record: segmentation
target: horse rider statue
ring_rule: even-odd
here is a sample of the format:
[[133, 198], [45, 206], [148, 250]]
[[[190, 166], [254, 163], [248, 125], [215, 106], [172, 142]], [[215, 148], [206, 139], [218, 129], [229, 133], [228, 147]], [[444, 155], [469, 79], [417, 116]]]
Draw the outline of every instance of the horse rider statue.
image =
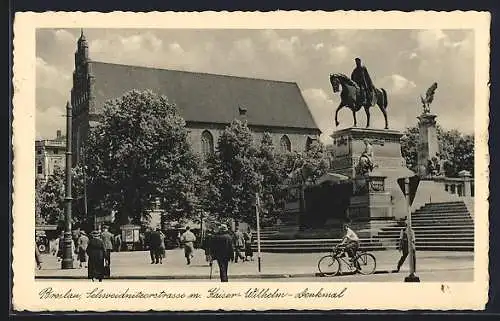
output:
[[351, 79], [360, 87], [360, 104], [363, 106], [371, 106], [373, 98], [373, 93], [375, 90], [373, 83], [366, 67], [366, 66], [362, 65], [361, 59], [358, 56], [355, 60], [356, 66], [351, 75]]
[[357, 171], [357, 174], [361, 175], [365, 175], [368, 174], [373, 171], [375, 165], [373, 161], [373, 148], [369, 140], [368, 139], [364, 139], [365, 149], [361, 155], [359, 159]]
[[366, 67], [361, 64], [361, 59], [356, 57], [356, 68], [354, 69], [350, 78], [342, 73], [331, 73], [329, 79], [332, 87], [333, 93], [340, 93], [340, 102], [335, 112], [335, 124], [339, 127], [338, 115], [339, 111], [345, 107], [351, 109], [353, 117], [353, 124], [355, 128], [357, 125], [356, 113], [363, 107], [366, 114], [366, 128], [370, 127], [370, 107], [378, 106], [383, 114], [385, 122], [385, 129], [388, 129], [387, 108], [388, 104], [387, 93], [384, 88], [375, 88]]

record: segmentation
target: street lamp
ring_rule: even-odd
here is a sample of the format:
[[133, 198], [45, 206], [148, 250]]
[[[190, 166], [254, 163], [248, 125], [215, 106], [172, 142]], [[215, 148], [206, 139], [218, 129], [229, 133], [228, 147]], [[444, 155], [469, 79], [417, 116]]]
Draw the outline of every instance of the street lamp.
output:
[[408, 214], [407, 215], [407, 233], [408, 245], [410, 269], [410, 274], [403, 280], [406, 282], [420, 282], [420, 278], [416, 275], [415, 259], [416, 261], [415, 254], [415, 249], [414, 247], [415, 241], [413, 237], [412, 220], [411, 206], [410, 193], [410, 178], [406, 177], [404, 180], [405, 195]]
[[72, 229], [71, 219], [72, 203], [72, 195], [71, 191], [72, 179], [71, 171], [72, 151], [71, 141], [72, 137], [72, 109], [71, 104], [67, 101], [66, 110], [67, 115], [66, 132], [66, 161], [65, 165], [66, 184], [65, 199], [66, 205], [65, 209], [64, 226], [63, 256], [61, 267], [63, 269], [73, 269], [72, 237], [71, 231]]

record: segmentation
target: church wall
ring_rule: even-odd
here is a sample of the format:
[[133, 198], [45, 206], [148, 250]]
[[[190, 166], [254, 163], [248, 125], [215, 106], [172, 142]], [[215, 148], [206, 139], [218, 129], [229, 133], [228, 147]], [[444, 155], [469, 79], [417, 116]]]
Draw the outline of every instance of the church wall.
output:
[[[318, 135], [301, 133], [300, 130], [288, 129], [280, 129], [268, 128], [267, 132], [271, 133], [273, 144], [276, 148], [280, 148], [280, 141], [283, 135], [287, 135], [291, 143], [291, 147], [292, 151], [304, 151], [306, 147], [307, 138], [318, 138]], [[226, 125], [220, 124], [203, 124], [202, 126], [187, 123], [187, 127], [189, 128], [189, 138], [194, 151], [201, 154], [202, 148], [201, 141], [202, 133], [207, 129], [212, 135], [214, 143], [214, 148], [216, 148], [218, 140], [223, 131], [226, 127]], [[253, 131], [254, 142], [260, 145], [265, 130], [259, 128]]]

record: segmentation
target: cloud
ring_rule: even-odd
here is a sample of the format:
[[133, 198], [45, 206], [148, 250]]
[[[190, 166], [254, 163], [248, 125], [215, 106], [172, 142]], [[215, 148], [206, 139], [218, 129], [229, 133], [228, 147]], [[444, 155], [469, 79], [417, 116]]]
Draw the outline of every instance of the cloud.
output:
[[314, 45], [313, 44], [313, 48], [316, 50], [320, 50], [324, 48], [324, 44], [322, 43], [318, 43]]
[[435, 54], [442, 50], [445, 47], [449, 46], [450, 42], [449, 38], [442, 30], [438, 29], [432, 29], [428, 30], [424, 30], [418, 31], [416, 35], [417, 43], [418, 47], [421, 52], [425, 52]]
[[298, 37], [296, 36], [291, 36], [293, 37], [285, 38], [280, 38], [276, 40], [270, 42], [269, 47], [270, 51], [272, 52], [276, 52], [280, 53], [288, 58], [292, 59], [294, 58], [296, 54], [296, 50], [300, 47], [300, 41]]
[[[386, 88], [389, 96], [389, 120], [391, 128], [401, 128], [414, 124], [420, 107], [418, 97], [435, 80], [440, 84], [433, 108], [438, 115], [438, 122], [444, 126], [465, 126], [473, 131], [474, 121], [462, 121], [464, 115], [472, 115], [474, 110], [474, 32], [466, 30], [247, 30], [197, 30], [113, 29], [89, 29], [84, 32], [89, 42], [90, 57], [94, 60], [153, 67], [235, 75], [297, 82], [304, 89], [303, 94], [319, 126], [326, 136], [334, 129], [334, 112], [339, 102], [339, 96], [332, 93], [328, 78], [330, 72], [350, 73], [354, 67], [353, 57], [360, 56], [367, 65], [377, 87]], [[61, 108], [61, 115], [69, 97], [77, 39], [80, 33], [78, 29], [41, 29], [36, 31], [36, 112], [42, 112], [41, 120], [37, 119], [37, 128], [46, 128], [40, 131], [52, 137], [56, 129], [50, 130], [55, 110]], [[351, 110], [343, 109], [339, 114], [340, 126], [352, 126]], [[373, 124], [375, 128], [383, 128], [383, 118], [376, 107], [373, 111]], [[364, 126], [364, 112], [357, 113], [358, 124]], [[64, 117], [60, 117], [61, 124], [64, 125]]]
[[36, 81], [37, 87], [55, 89], [60, 92], [67, 92], [67, 89], [71, 87], [67, 85], [69, 80], [70, 82], [71, 76], [67, 73], [66, 73], [54, 66], [49, 64], [43, 59], [39, 57], [36, 57]]
[[177, 55], [181, 55], [185, 53], [184, 49], [180, 46], [180, 44], [175, 42], [168, 45], [168, 49], [170, 53]]
[[77, 39], [73, 34], [66, 30], [62, 29], [60, 29], [53, 31], [53, 32], [57, 42], [61, 44], [72, 44], [72, 45], [76, 43]]
[[386, 89], [389, 94], [398, 95], [411, 93], [416, 87], [415, 82], [408, 79], [398, 74], [392, 74], [394, 75], [387, 76], [383, 78], [379, 81], [380, 86]]
[[338, 105], [338, 99], [339, 98], [335, 97], [335, 101], [329, 97], [327, 93], [323, 89], [319, 88], [310, 88], [303, 91], [302, 90], [302, 94], [311, 111], [316, 123], [322, 132], [321, 139], [323, 142], [327, 142], [330, 138], [329, 138], [333, 131], [334, 121], [334, 112]]
[[473, 74], [474, 70], [474, 45], [473, 32], [464, 32], [463, 39], [456, 41], [452, 41], [448, 35], [441, 30], [425, 30], [417, 32], [416, 37], [418, 46], [416, 49], [418, 55], [421, 59], [417, 69], [420, 75], [425, 78], [427, 82], [434, 80], [440, 82], [454, 82], [457, 86], [466, 87], [472, 87], [474, 83], [474, 78]]
[[244, 61], [247, 63], [251, 62], [255, 57], [256, 54], [255, 49], [253, 42], [250, 38], [242, 38], [244, 39], [239, 39], [233, 42], [233, 45], [228, 55], [228, 59], [231, 61]]
[[332, 46], [329, 50], [329, 61], [334, 64], [338, 64], [342, 62], [346, 59], [348, 53], [348, 49], [345, 45], [341, 45], [339, 46]]

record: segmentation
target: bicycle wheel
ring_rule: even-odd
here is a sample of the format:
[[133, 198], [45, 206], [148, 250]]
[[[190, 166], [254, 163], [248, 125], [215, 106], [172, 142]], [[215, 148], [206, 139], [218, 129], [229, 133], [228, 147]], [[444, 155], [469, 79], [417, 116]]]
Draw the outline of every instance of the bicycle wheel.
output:
[[357, 256], [356, 261], [357, 265], [356, 267], [359, 273], [365, 275], [369, 275], [374, 273], [376, 268], [376, 260], [374, 256], [372, 254], [368, 253], [362, 253]]
[[331, 255], [326, 255], [319, 260], [318, 264], [318, 268], [321, 274], [328, 276], [334, 276], [338, 274], [340, 270], [340, 264], [339, 260]]

